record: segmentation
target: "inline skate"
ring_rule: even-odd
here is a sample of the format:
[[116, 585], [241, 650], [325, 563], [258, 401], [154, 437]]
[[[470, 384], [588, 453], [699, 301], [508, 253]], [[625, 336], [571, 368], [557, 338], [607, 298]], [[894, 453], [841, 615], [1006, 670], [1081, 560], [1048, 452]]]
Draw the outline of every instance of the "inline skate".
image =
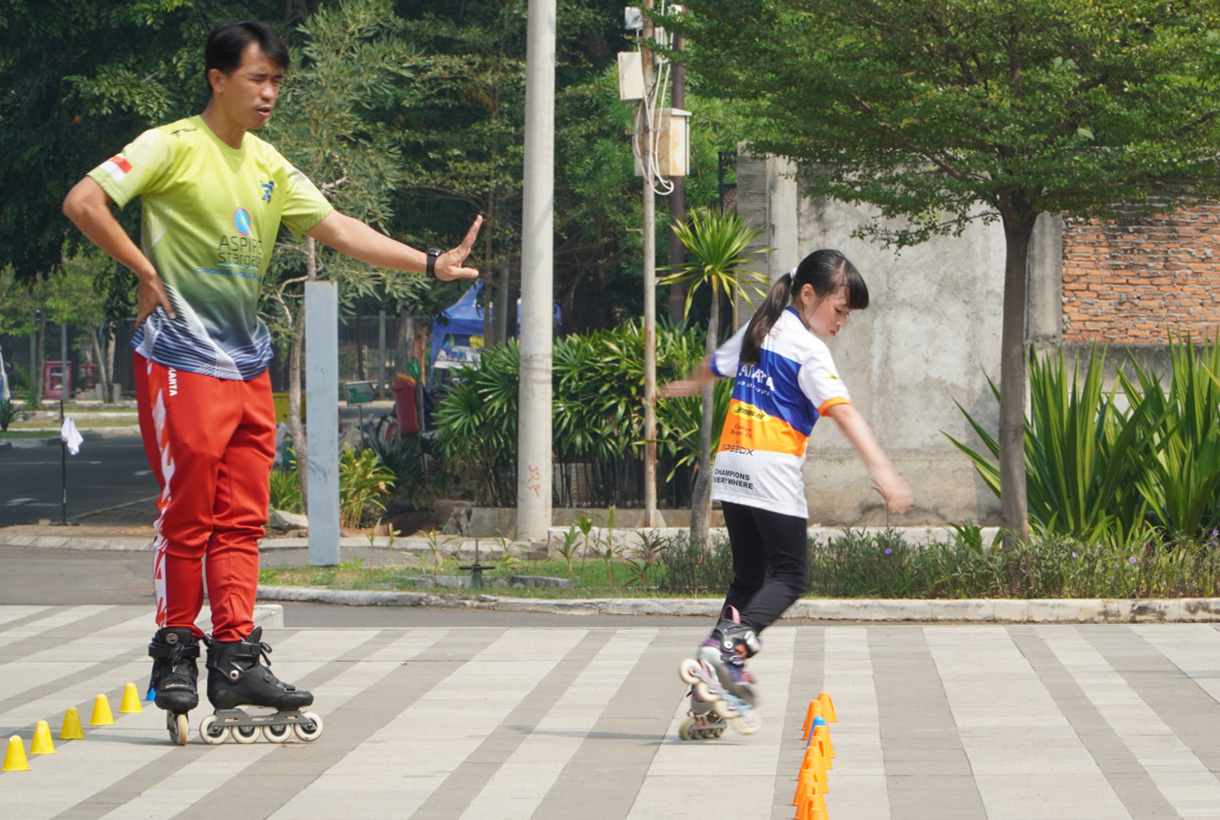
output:
[[688, 693], [690, 697], [690, 707], [678, 730], [679, 737], [683, 740], [712, 739], [722, 737], [727, 727], [727, 721], [713, 710], [711, 702], [702, 700], [697, 696], [692, 688]]
[[189, 730], [187, 713], [198, 705], [197, 677], [198, 673], [196, 661], [199, 656], [199, 640], [190, 628], [169, 627], [158, 629], [148, 647], [148, 655], [154, 659], [147, 699], [153, 701], [157, 707], [166, 711], [167, 728], [171, 741], [180, 746], [186, 744]]
[[754, 734], [761, 724], [754, 710], [758, 702], [754, 678], [745, 668], [745, 660], [756, 654], [762, 646], [754, 629], [740, 623], [739, 613], [732, 607], [725, 607], [712, 633], [697, 650], [696, 657], [683, 660], [679, 668], [679, 677], [691, 687], [693, 717], [695, 700], [708, 703], [712, 712], [726, 721], [732, 721], [734, 728], [742, 734]]
[[[320, 716], [312, 712], [302, 712], [301, 708], [313, 703], [313, 695], [281, 681], [270, 671], [269, 654], [272, 647], [261, 641], [262, 627], [256, 627], [246, 639], [226, 642], [207, 637], [208, 698], [216, 711], [200, 723], [200, 735], [207, 744], [220, 744], [230, 737], [240, 744], [254, 743], [260, 734], [271, 743], [284, 743], [292, 733], [302, 741], [314, 741], [322, 734], [323, 726]], [[241, 706], [267, 707], [276, 711], [262, 714], [246, 712]]]

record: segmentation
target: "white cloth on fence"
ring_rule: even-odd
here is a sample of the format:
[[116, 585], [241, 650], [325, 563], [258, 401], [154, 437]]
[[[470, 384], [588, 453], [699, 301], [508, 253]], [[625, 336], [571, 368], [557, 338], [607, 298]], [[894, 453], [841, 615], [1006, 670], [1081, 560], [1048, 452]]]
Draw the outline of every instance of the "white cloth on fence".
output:
[[73, 418], [69, 417], [63, 421], [60, 433], [62, 440], [66, 443], [69, 453], [73, 455], [77, 455], [84, 440], [77, 428]]

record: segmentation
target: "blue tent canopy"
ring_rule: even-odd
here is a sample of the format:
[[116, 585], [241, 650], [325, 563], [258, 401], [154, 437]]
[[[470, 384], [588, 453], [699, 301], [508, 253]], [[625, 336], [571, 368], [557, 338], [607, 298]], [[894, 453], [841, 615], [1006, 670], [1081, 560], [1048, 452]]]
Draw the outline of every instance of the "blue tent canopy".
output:
[[440, 314], [433, 324], [432, 331], [431, 358], [434, 375], [436, 370], [458, 367], [478, 363], [478, 349], [482, 347], [484, 324], [483, 311], [478, 301], [483, 287], [482, 282], [477, 282], [464, 293], [460, 299]]
[[[479, 359], [479, 351], [483, 347], [484, 315], [480, 302], [483, 286], [483, 282], [476, 282], [462, 296], [459, 300], [443, 311], [433, 324], [432, 331], [431, 356], [434, 382], [439, 370], [477, 364]], [[559, 307], [555, 303], [553, 313], [554, 318], [557, 324], [562, 316]], [[517, 315], [517, 332], [520, 332], [520, 303], [518, 300]]]

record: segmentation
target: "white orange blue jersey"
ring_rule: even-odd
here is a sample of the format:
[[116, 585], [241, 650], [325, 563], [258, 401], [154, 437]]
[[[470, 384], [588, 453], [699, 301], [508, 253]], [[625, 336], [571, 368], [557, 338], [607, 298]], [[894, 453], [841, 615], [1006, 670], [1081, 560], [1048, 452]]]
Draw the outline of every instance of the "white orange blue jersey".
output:
[[847, 389], [839, 376], [827, 345], [807, 329], [792, 307], [785, 310], [762, 341], [758, 364], [750, 365], [738, 361], [746, 325], [714, 353], [709, 364], [716, 377], [735, 377], [729, 408], [713, 467], [712, 500], [737, 503], [804, 518], [808, 516], [802, 471], [808, 439], [818, 418], [830, 407], [851, 401]]

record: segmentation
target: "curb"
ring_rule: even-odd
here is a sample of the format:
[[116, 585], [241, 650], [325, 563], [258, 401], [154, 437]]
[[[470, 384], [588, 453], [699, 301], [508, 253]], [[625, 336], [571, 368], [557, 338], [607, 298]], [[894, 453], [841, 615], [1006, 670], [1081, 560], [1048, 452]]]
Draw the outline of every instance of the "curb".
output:
[[[37, 447], [61, 444], [62, 439], [59, 433], [54, 431], [48, 431], [47, 437], [7, 439], [0, 443], [0, 447], [5, 447], [13, 449], [32, 449]], [[120, 432], [109, 432], [105, 430], [80, 430], [83, 442], [97, 441], [109, 436], [138, 434], [138, 428], [109, 428]]]
[[32, 535], [0, 535], [0, 546], [10, 546], [55, 549], [66, 549], [88, 551], [150, 551], [152, 544], [152, 536], [123, 538], [117, 537], [91, 538], [71, 535], [70, 532], [62, 536]]
[[[932, 600], [918, 599], [801, 599], [782, 616], [786, 619], [862, 622], [1041, 623], [1149, 624], [1154, 623], [1220, 623], [1220, 598], [1189, 598], [1181, 599], [1031, 599], [1027, 600], [993, 599]], [[677, 616], [715, 618], [720, 609], [721, 599], [548, 599], [508, 598], [486, 595], [461, 596], [432, 593], [365, 590], [334, 590], [317, 588], [258, 585], [258, 601], [307, 602], [350, 606], [373, 606], [428, 607], [577, 615]]]

